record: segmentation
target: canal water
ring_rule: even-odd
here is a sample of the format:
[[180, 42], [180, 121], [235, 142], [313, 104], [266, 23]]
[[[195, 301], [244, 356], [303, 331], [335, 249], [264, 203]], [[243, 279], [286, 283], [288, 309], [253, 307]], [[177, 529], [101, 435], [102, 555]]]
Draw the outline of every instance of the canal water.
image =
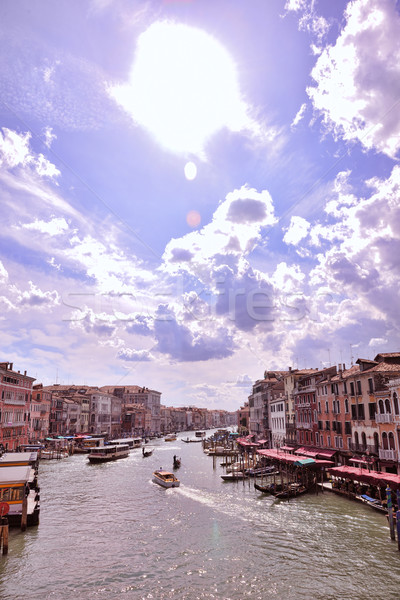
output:
[[[88, 463], [87, 455], [76, 455], [60, 461], [42, 461], [38, 470], [41, 490], [41, 524], [24, 532], [11, 530], [8, 555], [0, 558], [0, 600], [115, 600], [170, 599], [183, 600], [212, 599], [235, 600], [253, 599], [300, 600], [398, 600], [400, 596], [400, 552], [390, 538], [386, 518], [369, 508], [336, 496], [330, 492], [304, 496], [288, 501], [278, 501], [254, 490], [253, 481], [223, 483], [221, 459], [215, 461], [203, 453], [201, 444], [185, 444], [179, 439], [175, 442], [156, 441], [148, 443], [156, 449], [151, 457], [143, 458], [140, 449], [133, 450], [128, 458], [113, 463], [94, 465]], [[182, 465], [178, 472], [181, 488], [166, 490], [151, 482], [152, 471], [160, 467], [171, 469], [174, 453], [182, 458]]]

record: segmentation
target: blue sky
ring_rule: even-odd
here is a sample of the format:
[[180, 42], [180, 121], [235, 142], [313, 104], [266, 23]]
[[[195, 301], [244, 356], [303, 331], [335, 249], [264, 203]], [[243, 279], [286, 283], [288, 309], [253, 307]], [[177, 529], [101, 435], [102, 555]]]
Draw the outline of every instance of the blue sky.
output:
[[399, 350], [400, 174], [400, 11], [396, 0], [312, 1], [165, 0], [156, 2], [108, 0], [39, 2], [4, 0], [0, 5], [0, 201], [2, 220], [0, 239], [0, 317], [2, 358], [44, 383], [139, 384], [161, 391], [164, 404], [234, 409], [246, 400], [253, 381], [262, 377], [265, 369], [321, 367]]

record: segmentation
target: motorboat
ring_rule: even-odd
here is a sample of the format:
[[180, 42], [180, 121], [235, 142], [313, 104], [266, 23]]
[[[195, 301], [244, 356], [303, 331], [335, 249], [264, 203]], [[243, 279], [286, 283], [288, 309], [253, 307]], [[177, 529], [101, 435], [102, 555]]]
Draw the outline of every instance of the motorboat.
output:
[[164, 438], [166, 442], [173, 441], [175, 441], [177, 439], [176, 434], [172, 433], [170, 434], [169, 434]]
[[168, 488], [180, 487], [180, 482], [178, 478], [172, 473], [162, 469], [154, 471], [152, 481], [163, 487]]

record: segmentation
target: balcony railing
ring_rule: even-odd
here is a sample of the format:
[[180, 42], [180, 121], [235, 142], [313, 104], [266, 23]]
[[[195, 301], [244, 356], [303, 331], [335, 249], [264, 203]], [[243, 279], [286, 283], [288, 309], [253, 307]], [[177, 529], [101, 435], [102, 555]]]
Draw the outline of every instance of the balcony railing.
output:
[[297, 424], [297, 428], [300, 429], [311, 429], [313, 424], [305, 422], [302, 423], [298, 422]]
[[378, 448], [374, 445], [351, 442], [349, 444], [349, 449], [353, 451], [358, 452], [366, 453], [368, 452], [372, 454], [378, 454]]
[[393, 420], [393, 415], [389, 413], [386, 413], [382, 414], [378, 413], [376, 414], [375, 415], [375, 419], [376, 423], [392, 423], [394, 419]]
[[388, 449], [379, 449], [379, 458], [383, 460], [387, 460], [398, 461], [398, 453], [396, 450]]

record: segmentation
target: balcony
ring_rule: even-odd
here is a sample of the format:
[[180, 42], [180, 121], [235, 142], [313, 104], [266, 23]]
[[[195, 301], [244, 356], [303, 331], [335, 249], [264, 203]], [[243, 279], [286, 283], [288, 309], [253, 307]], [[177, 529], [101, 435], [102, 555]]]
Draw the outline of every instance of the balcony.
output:
[[4, 399], [3, 401], [4, 405], [14, 405], [25, 406], [27, 403], [24, 399], [22, 400], [14, 398]]
[[304, 422], [305, 423], [297, 423], [297, 429], [311, 429], [313, 424]]
[[397, 462], [398, 460], [398, 454], [396, 450], [390, 449], [379, 449], [379, 458], [382, 460], [388, 460]]
[[393, 415], [389, 413], [385, 413], [381, 414], [380, 413], [376, 413], [375, 415], [375, 419], [376, 423], [393, 423], [394, 419], [393, 420]]
[[351, 442], [349, 444], [349, 449], [352, 451], [356, 452], [365, 453], [370, 452], [368, 453], [373, 454], [377, 455], [378, 453], [378, 448], [374, 445]]

